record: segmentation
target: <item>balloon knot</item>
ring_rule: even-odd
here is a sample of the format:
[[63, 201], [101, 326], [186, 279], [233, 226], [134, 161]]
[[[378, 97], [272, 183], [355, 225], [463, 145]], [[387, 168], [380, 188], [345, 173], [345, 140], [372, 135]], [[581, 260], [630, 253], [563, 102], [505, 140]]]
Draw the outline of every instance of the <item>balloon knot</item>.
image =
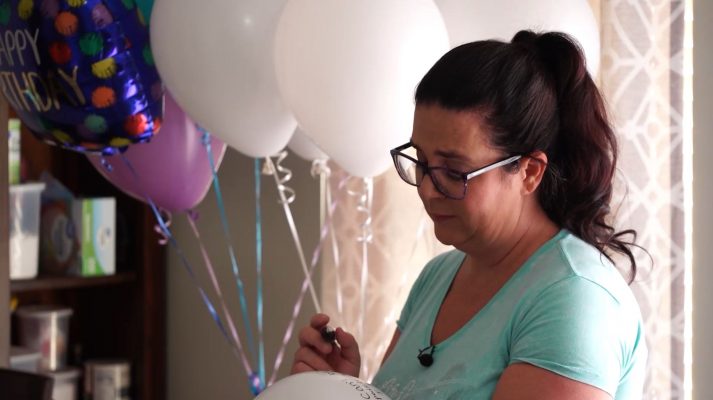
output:
[[253, 372], [249, 375], [249, 383], [252, 394], [256, 396], [260, 394], [263, 390], [264, 389], [259, 375], [257, 373]]
[[188, 209], [187, 213], [189, 217], [193, 222], [197, 222], [200, 216], [199, 212], [197, 210], [193, 209], [189, 210]]
[[201, 125], [195, 124], [196, 127], [202, 134], [201, 140], [203, 145], [207, 145], [206, 146], [210, 144], [211, 136], [209, 132], [200, 126]]

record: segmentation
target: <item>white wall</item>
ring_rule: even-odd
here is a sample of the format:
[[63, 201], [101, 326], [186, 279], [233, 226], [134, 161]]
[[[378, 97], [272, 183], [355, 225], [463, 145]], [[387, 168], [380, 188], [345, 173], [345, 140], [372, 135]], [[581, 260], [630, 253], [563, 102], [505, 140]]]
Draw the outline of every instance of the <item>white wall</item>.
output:
[[694, 0], [694, 27], [693, 138], [693, 311], [693, 399], [698, 400], [713, 399], [713, 235], [713, 183], [711, 179], [713, 167], [713, 92], [713, 47], [710, 42], [713, 35], [713, 0]]
[[[252, 399], [242, 366], [233, 355], [202, 302], [196, 289], [174, 251], [168, 248], [168, 345], [167, 398], [172, 400], [223, 399]], [[301, 269], [282, 209], [277, 203], [277, 194], [272, 176], [263, 176], [262, 184], [263, 230], [264, 252], [263, 256], [265, 339], [267, 369], [269, 374], [304, 276]], [[241, 276], [246, 287], [254, 325], [255, 289], [255, 218], [253, 160], [229, 149], [219, 172], [221, 184], [239, 264]], [[230, 266], [228, 252], [223, 237], [214, 193], [211, 191], [200, 206], [199, 228], [221, 282], [223, 292], [229, 303], [235, 323], [242, 329], [237, 292]], [[296, 224], [300, 232], [308, 262], [319, 235], [319, 183], [309, 175], [310, 164], [292, 156], [284, 163], [295, 172], [290, 186], [296, 191], [297, 197], [292, 206]], [[183, 215], [174, 215], [173, 229], [178, 240], [196, 269], [205, 287], [210, 288], [196, 242]], [[308, 294], [305, 300], [298, 327], [306, 323], [314, 311]], [[287, 373], [296, 344], [293, 339], [280, 375]]]

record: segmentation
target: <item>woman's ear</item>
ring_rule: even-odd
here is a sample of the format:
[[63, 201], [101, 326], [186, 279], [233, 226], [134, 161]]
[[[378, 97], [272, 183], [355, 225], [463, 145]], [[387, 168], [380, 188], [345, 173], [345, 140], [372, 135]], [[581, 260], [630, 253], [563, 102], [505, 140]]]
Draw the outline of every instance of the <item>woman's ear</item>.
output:
[[535, 151], [521, 158], [520, 162], [520, 172], [523, 180], [522, 193], [524, 195], [532, 194], [536, 190], [543, 178], [547, 165], [547, 157], [545, 153], [541, 151]]

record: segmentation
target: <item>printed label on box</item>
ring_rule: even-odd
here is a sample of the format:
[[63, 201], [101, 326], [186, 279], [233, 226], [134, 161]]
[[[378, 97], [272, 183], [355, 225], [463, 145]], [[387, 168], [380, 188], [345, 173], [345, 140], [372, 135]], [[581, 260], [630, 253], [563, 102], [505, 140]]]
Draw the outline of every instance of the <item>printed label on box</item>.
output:
[[11, 118], [8, 121], [8, 160], [9, 180], [9, 184], [20, 184], [21, 166], [21, 147], [20, 143], [21, 139], [21, 123], [19, 119]]
[[81, 225], [80, 267], [81, 275], [88, 276], [110, 275], [115, 273], [115, 200], [111, 198], [100, 198], [98, 199], [82, 199], [75, 203], [78, 207], [75, 211], [75, 218], [80, 216], [81, 220], [76, 222]]

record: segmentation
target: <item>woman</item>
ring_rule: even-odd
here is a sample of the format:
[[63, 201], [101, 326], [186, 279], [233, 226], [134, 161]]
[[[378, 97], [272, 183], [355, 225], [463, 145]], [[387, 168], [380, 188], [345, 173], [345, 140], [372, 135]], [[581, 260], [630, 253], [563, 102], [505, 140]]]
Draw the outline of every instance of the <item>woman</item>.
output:
[[[417, 89], [412, 141], [391, 151], [400, 177], [416, 187], [440, 241], [457, 249], [434, 258], [424, 269], [412, 289], [374, 384], [395, 399], [640, 399], [647, 354], [639, 308], [627, 284], [613, 264], [612, 254], [619, 253], [631, 262], [633, 280], [637, 267], [630, 247], [635, 246], [621, 237], [634, 231], [616, 232], [610, 221], [610, 204], [617, 154], [616, 138], [608, 122], [602, 98], [587, 72], [582, 52], [575, 42], [564, 34], [520, 31], [510, 43], [483, 41], [462, 45], [445, 54], [424, 77]], [[319, 333], [330, 318], [317, 314], [302, 332], [292, 368], [293, 373], [314, 370], [330, 370], [357, 376], [361, 360], [356, 342], [349, 333], [337, 328], [335, 344], [324, 341]]]

